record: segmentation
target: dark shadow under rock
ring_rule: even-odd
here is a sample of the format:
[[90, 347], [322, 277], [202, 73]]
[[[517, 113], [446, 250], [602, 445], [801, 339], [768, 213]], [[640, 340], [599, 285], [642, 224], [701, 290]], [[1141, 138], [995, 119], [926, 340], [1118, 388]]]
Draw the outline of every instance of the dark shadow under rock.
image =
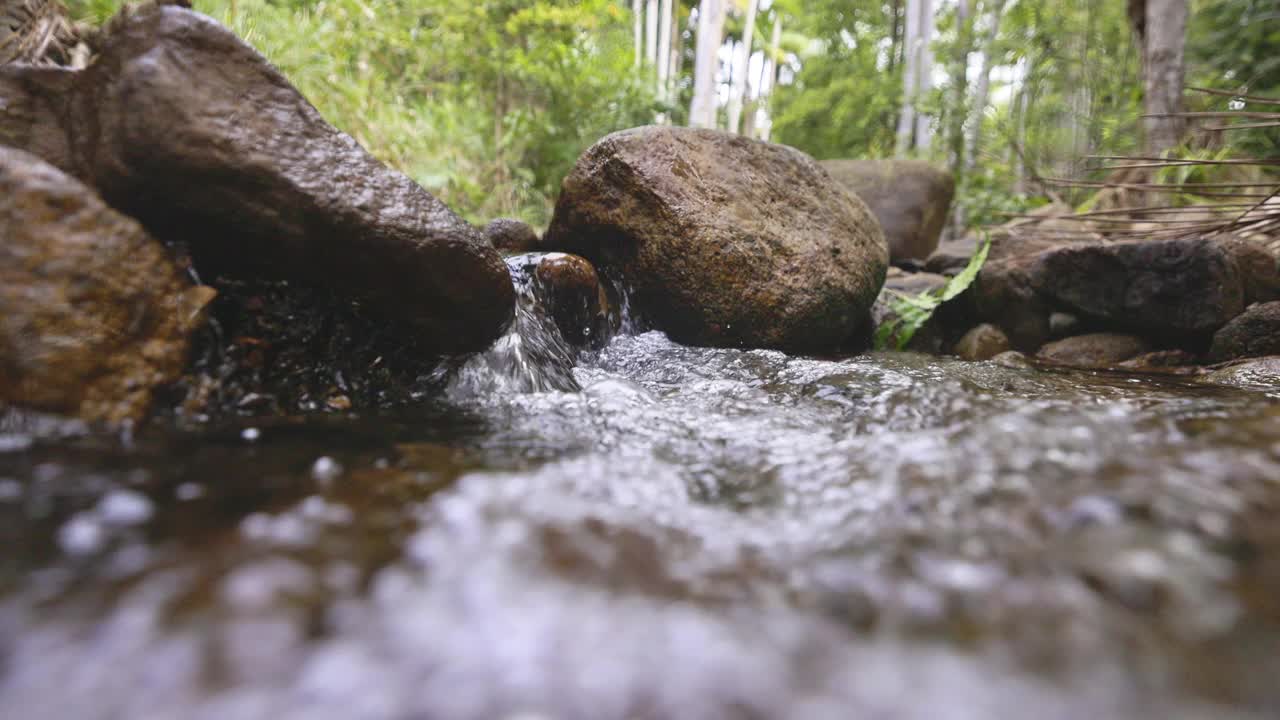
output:
[[171, 416], [180, 422], [207, 422], [242, 416], [292, 415], [309, 412], [334, 412], [376, 410], [406, 405], [438, 392], [442, 381], [434, 373], [436, 365], [359, 304], [325, 291], [278, 281], [242, 281], [223, 277], [215, 279], [223, 291], [210, 307], [210, 323], [196, 335], [193, 361], [182, 379], [165, 390], [161, 398]]

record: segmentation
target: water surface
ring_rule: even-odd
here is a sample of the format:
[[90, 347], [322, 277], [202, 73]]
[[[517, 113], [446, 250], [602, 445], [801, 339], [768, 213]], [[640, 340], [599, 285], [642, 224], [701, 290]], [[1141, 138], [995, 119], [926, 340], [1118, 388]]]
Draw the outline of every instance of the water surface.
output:
[[621, 336], [576, 362], [528, 326], [540, 318], [527, 313], [514, 336], [455, 372], [441, 398], [392, 413], [263, 420], [179, 430], [155, 428], [121, 440], [11, 421], [0, 433], [0, 648], [0, 706], [13, 718], [990, 718], [1273, 718], [1280, 701], [1280, 388], [1243, 391], [1141, 377], [1049, 372], [896, 353], [820, 361], [771, 352], [687, 348], [655, 332]]

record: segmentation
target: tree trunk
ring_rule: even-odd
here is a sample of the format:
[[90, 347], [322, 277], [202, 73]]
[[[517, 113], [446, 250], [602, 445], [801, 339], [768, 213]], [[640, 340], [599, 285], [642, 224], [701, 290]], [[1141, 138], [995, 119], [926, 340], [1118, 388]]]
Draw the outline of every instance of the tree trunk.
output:
[[671, 27], [672, 46], [670, 51], [669, 72], [665, 89], [665, 97], [672, 103], [676, 98], [675, 86], [680, 80], [683, 71], [684, 53], [684, 35], [681, 31], [681, 18], [677, 15], [673, 15]]
[[915, 122], [915, 101], [918, 73], [917, 69], [919, 56], [917, 50], [919, 35], [920, 6], [926, 0], [906, 0], [906, 14], [903, 41], [903, 93], [896, 134], [896, 155], [903, 156], [911, 149]]
[[[931, 44], [935, 33], [934, 0], [922, 0], [920, 9], [921, 15], [919, 23], [919, 58], [917, 66], [916, 103], [921, 102], [932, 86], [932, 75], [934, 56]], [[915, 116], [915, 145], [918, 150], [927, 151], [932, 143], [928, 116], [920, 112], [917, 105]]]
[[[956, 185], [961, 187], [964, 181], [965, 161], [965, 122], [967, 118], [969, 56], [972, 50], [973, 38], [969, 0], [958, 0], [956, 8], [956, 37], [952, 61], [952, 106], [950, 110], [948, 141], [949, 162]], [[954, 203], [952, 218], [953, 237], [959, 237], [962, 233], [966, 220], [962, 203]]]
[[1146, 154], [1150, 156], [1160, 156], [1180, 143], [1185, 129], [1185, 120], [1168, 114], [1183, 112], [1182, 96], [1184, 81], [1184, 50], [1188, 12], [1188, 0], [1146, 0], [1144, 36], [1144, 104], [1145, 114], [1165, 117], [1146, 117], [1145, 122], [1146, 136], [1145, 140]]
[[646, 61], [651, 68], [656, 68], [657, 64], [658, 32], [658, 22], [659, 0], [647, 0], [646, 19]]
[[952, 57], [952, 102], [948, 142], [951, 167], [957, 183], [961, 182], [964, 166], [964, 126], [967, 115], [968, 88], [967, 75], [970, 53], [972, 49], [972, 28], [970, 24], [970, 0], [958, 0], [956, 8], [957, 34]]
[[766, 141], [770, 139], [773, 122], [772, 105], [773, 94], [778, 80], [778, 66], [777, 59], [780, 52], [781, 30], [781, 23], [780, 18], [775, 17], [770, 43], [768, 55], [765, 59], [766, 65], [762, 69], [761, 104], [764, 108], [766, 121], [760, 127], [758, 133], [759, 139]]
[[668, 79], [670, 75], [671, 62], [672, 10], [672, 0], [661, 0], [661, 11], [659, 23], [657, 81], [657, 88], [659, 99], [665, 100], [667, 95]]
[[691, 127], [715, 128], [717, 124], [716, 89], [716, 76], [718, 68], [718, 52], [722, 43], [725, 14], [724, 0], [703, 0], [700, 4], [695, 59], [694, 84], [690, 113], [690, 123]]
[[632, 0], [633, 20], [634, 61], [635, 67], [641, 67], [643, 56], [644, 24], [643, 9], [643, 0]]
[[747, 76], [752, 52], [754, 30], [758, 6], [758, 0], [749, 0], [743, 37], [744, 57], [742, 72], [735, 75], [730, 100], [727, 130], [732, 133], [739, 133], [742, 108], [745, 97]]
[[965, 149], [964, 167], [966, 172], [972, 171], [976, 166], [978, 149], [982, 138], [982, 126], [990, 94], [990, 79], [993, 45], [998, 41], [1000, 22], [1006, 0], [992, 0], [989, 9], [989, 28], [984, 35], [980, 50], [980, 67], [973, 96], [973, 105], [970, 112], [970, 127]]
[[896, 154], [904, 155], [913, 147], [926, 151], [930, 143], [929, 120], [919, 109], [919, 103], [932, 86], [933, 53], [931, 44], [935, 26], [932, 0], [907, 0], [906, 30], [904, 36], [904, 89], [902, 109], [897, 127]]

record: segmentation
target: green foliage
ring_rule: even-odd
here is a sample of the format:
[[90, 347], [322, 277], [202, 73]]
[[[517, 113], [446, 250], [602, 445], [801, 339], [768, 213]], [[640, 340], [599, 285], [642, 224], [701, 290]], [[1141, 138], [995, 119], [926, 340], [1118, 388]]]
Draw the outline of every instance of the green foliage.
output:
[[878, 0], [816, 0], [804, 3], [803, 9], [788, 19], [788, 27], [808, 37], [800, 54], [802, 69], [792, 85], [779, 86], [774, 102], [774, 140], [799, 148], [820, 159], [884, 155], [892, 152], [897, 109], [901, 98], [901, 74], [896, 62], [883, 52], [884, 41], [892, 34], [892, 16], [889, 5]]
[[[561, 180], [583, 149], [609, 132], [652, 122], [665, 108], [657, 102], [650, 76], [633, 68], [630, 10], [621, 1], [607, 0], [196, 0], [196, 8], [228, 25], [271, 60], [334, 125], [352, 135], [375, 156], [414, 178], [469, 220], [480, 223], [499, 216], [516, 216], [537, 226], [546, 223]], [[71, 8], [78, 17], [99, 23], [124, 3], [108, 0], [76, 0]]]
[[941, 305], [957, 297], [971, 286], [985, 263], [990, 249], [990, 238], [985, 236], [982, 244], [962, 271], [950, 279], [946, 285], [939, 290], [912, 295], [890, 291], [892, 297], [890, 319], [880, 325], [875, 332], [874, 345], [877, 350], [894, 349], [903, 350], [919, 330], [933, 315]]
[[[1272, 0], [1196, 0], [1193, 4], [1187, 52], [1192, 65], [1187, 79], [1191, 84], [1259, 96], [1280, 97], [1280, 25], [1277, 4]], [[1229, 138], [1240, 154], [1269, 157], [1280, 154], [1280, 132], [1271, 128], [1232, 132]], [[1199, 97], [1205, 110], [1233, 110], [1229, 97]], [[1242, 110], [1275, 111], [1274, 106], [1244, 103], [1233, 108]]]

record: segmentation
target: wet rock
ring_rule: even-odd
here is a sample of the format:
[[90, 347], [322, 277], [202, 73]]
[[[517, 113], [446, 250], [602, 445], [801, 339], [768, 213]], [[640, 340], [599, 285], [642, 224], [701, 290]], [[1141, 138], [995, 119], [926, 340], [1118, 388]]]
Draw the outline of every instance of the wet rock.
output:
[[[1037, 347], [1056, 334], [1050, 318], [1055, 313], [1071, 314], [1084, 326], [1137, 332], [1166, 339], [1172, 343], [1205, 343], [1212, 332], [1243, 310], [1244, 290], [1242, 275], [1231, 252], [1218, 243], [1203, 237], [1104, 244], [1090, 239], [1068, 241], [1051, 235], [1021, 237], [1014, 234], [993, 237], [991, 254], [973, 287], [973, 300], [980, 319], [999, 325], [1009, 336], [1015, 348], [1026, 350]], [[1067, 331], [1059, 321], [1058, 332]]]
[[1018, 257], [1008, 260], [988, 260], [971, 289], [978, 318], [998, 326], [1005, 332], [1013, 347], [1025, 351], [1031, 351], [1043, 344], [1050, 336], [1049, 318], [1051, 310], [1034, 288], [1025, 262]]
[[68, 99], [81, 74], [66, 68], [0, 64], [0, 144], [28, 151], [63, 170], [80, 176], [84, 181], [83, 174], [76, 172], [79, 163], [73, 158], [72, 146], [63, 122], [68, 112]]
[[1151, 370], [1160, 370], [1172, 368], [1190, 368], [1198, 364], [1199, 360], [1198, 356], [1185, 350], [1173, 349], [1144, 353], [1118, 364], [1117, 367], [1125, 369], [1142, 371]]
[[[884, 287], [872, 308], [871, 315], [873, 328], [878, 328], [886, 323], [896, 322], [900, 316], [895, 306], [900, 296], [915, 296], [928, 292], [938, 292], [947, 285], [948, 277], [928, 273], [909, 273], [892, 266], [888, 272]], [[929, 320], [914, 333], [903, 349], [918, 352], [936, 354], [940, 352], [943, 344], [942, 325], [939, 314], [935, 313]], [[890, 338], [889, 345], [896, 348], [898, 343], [896, 338]]]
[[0, 147], [0, 315], [0, 402], [109, 423], [141, 420], [148, 411], [155, 388], [178, 378], [187, 360], [190, 332], [203, 321], [204, 308], [216, 293], [209, 287], [193, 287], [164, 250], [138, 223], [110, 209], [86, 186], [28, 153]]
[[499, 218], [488, 223], [483, 230], [484, 235], [496, 249], [507, 253], [516, 254], [532, 252], [538, 250], [539, 240], [538, 235], [531, 226], [519, 220], [508, 218]]
[[1166, 240], [1065, 246], [1037, 255], [1027, 270], [1034, 289], [1050, 302], [1108, 323], [1110, 327], [1125, 328], [1181, 339], [1205, 337], [1244, 310], [1244, 291], [1241, 275], [1228, 252], [1220, 245], [1203, 237]]
[[594, 267], [583, 257], [561, 253], [550, 253], [541, 257], [534, 271], [534, 279], [543, 286], [543, 296], [547, 298], [549, 312], [566, 340], [576, 345], [590, 344], [608, 337], [612, 325], [616, 324], [616, 315], [611, 313], [608, 295]]
[[1067, 246], [1071, 241], [1052, 235], [1012, 228], [1004, 228], [990, 234], [991, 246], [985, 263], [970, 291], [965, 294], [973, 307], [976, 319], [995, 324], [1005, 332], [1014, 348], [1028, 352], [1033, 351], [1051, 337], [1050, 319], [1055, 309], [1036, 290], [1031, 271], [1032, 262], [1039, 254]]
[[146, 6], [118, 14], [96, 42], [101, 53], [87, 69], [72, 74], [10, 66], [0, 76], [5, 105], [19, 108], [0, 115], [0, 137], [30, 149], [94, 186], [111, 205], [137, 218], [160, 239], [188, 243], [202, 273], [289, 279], [341, 291], [396, 323], [424, 349], [443, 353], [481, 350], [501, 333], [511, 319], [514, 297], [505, 265], [481, 234], [406, 177], [383, 166], [346, 135], [331, 127], [267, 60], [213, 20], [182, 8]]
[[1058, 364], [1080, 367], [1111, 367], [1145, 352], [1149, 349], [1148, 344], [1140, 338], [1134, 336], [1115, 333], [1094, 333], [1067, 338], [1050, 343], [1041, 348], [1037, 354], [1038, 358]]
[[1035, 366], [1024, 353], [1015, 350], [1011, 350], [999, 354], [991, 359], [995, 364], [1012, 369], [1027, 369]]
[[1260, 241], [1233, 237], [1228, 237], [1217, 241], [1229, 253], [1240, 272], [1243, 285], [1246, 305], [1258, 302], [1268, 302], [1280, 300], [1280, 257]]
[[964, 360], [973, 361], [980, 361], [987, 360], [1010, 350], [1009, 340], [1005, 333], [995, 326], [988, 323], [983, 323], [970, 330], [956, 343], [955, 353]]
[[1215, 333], [1209, 353], [1209, 362], [1214, 362], [1271, 355], [1280, 355], [1280, 301], [1254, 304]]
[[880, 223], [890, 250], [891, 260], [926, 259], [938, 247], [939, 237], [946, 222], [955, 190], [955, 182], [950, 174], [923, 161], [886, 159], [882, 160], [829, 160], [820, 163], [834, 179], [865, 202]]
[[812, 351], [837, 348], [859, 330], [883, 283], [889, 254], [879, 225], [862, 202], [842, 189], [809, 157], [789, 147], [764, 143], [717, 131], [667, 127], [644, 127], [611, 134], [587, 150], [566, 179], [544, 246], [583, 255], [605, 273], [614, 273], [631, 288], [633, 305], [646, 319], [681, 343], [717, 346], [740, 346]]
[[1273, 391], [1280, 387], [1280, 356], [1270, 356], [1246, 360], [1213, 370], [1197, 379], [1202, 383], [1243, 389]]

